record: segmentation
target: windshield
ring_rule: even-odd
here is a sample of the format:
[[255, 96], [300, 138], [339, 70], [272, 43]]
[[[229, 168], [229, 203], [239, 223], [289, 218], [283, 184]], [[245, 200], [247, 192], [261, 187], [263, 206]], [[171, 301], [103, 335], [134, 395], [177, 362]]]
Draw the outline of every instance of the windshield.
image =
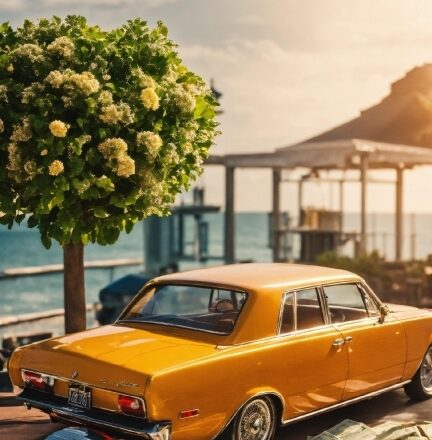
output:
[[129, 321], [164, 325], [187, 328], [221, 334], [228, 334], [232, 331], [247, 297], [246, 293], [212, 287], [181, 285], [158, 285], [152, 287], [141, 296], [123, 313], [118, 322]]

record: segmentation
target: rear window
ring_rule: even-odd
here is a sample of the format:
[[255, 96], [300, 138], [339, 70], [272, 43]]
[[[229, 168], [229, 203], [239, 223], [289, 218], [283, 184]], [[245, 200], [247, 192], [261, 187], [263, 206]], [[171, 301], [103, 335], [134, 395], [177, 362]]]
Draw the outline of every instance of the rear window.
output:
[[185, 328], [221, 334], [227, 334], [231, 333], [247, 298], [247, 293], [211, 287], [184, 285], [158, 285], [148, 289], [123, 313], [118, 322], [129, 321]]

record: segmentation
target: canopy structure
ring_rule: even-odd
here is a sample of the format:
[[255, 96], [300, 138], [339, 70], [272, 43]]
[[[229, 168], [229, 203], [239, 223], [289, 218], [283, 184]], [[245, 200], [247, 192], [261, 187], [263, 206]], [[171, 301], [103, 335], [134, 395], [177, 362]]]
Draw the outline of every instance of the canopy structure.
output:
[[[371, 181], [368, 171], [372, 169], [395, 170], [395, 187], [396, 191], [395, 204], [395, 259], [400, 260], [402, 256], [403, 182], [403, 171], [418, 166], [432, 164], [432, 104], [432, 64], [427, 64], [411, 70], [402, 78], [392, 84], [388, 95], [377, 104], [360, 112], [359, 116], [297, 144], [277, 149], [269, 153], [237, 154], [229, 154], [225, 156], [213, 156], [208, 159], [207, 165], [223, 165], [226, 169], [225, 258], [228, 263], [234, 261], [234, 177], [236, 168], [267, 168], [273, 170], [273, 258], [277, 260], [279, 253], [278, 232], [280, 228], [280, 196], [281, 170], [286, 169], [306, 168], [313, 171], [310, 175], [318, 176], [320, 170], [360, 170], [361, 200], [361, 230], [360, 249], [366, 251], [366, 211], [367, 183]], [[343, 211], [343, 181], [340, 181], [340, 210]], [[299, 189], [299, 199], [301, 199], [303, 179], [298, 180]]]
[[[235, 261], [235, 251], [234, 247], [235, 229], [234, 223], [235, 203], [234, 197], [235, 189], [235, 168], [267, 168], [272, 170], [273, 174], [272, 196], [273, 204], [272, 228], [273, 232], [273, 260], [278, 260], [280, 254], [279, 233], [281, 226], [280, 189], [281, 181], [281, 171], [285, 169], [289, 170], [304, 168], [317, 172], [321, 170], [360, 170], [359, 182], [361, 187], [360, 209], [361, 213], [360, 250], [366, 251], [367, 227], [366, 220], [367, 184], [371, 181], [368, 170], [395, 170], [395, 259], [399, 261], [402, 257], [403, 203], [403, 174], [404, 170], [423, 165], [432, 165], [432, 149], [428, 148], [358, 139], [343, 139], [339, 140], [318, 142], [306, 142], [278, 149], [270, 153], [236, 154], [230, 154], [223, 156], [212, 156], [207, 160], [206, 165], [223, 165], [226, 171], [225, 212], [225, 260], [229, 263]], [[343, 200], [342, 194], [344, 181], [342, 178], [340, 187], [341, 213]], [[300, 200], [303, 180], [298, 179]]]

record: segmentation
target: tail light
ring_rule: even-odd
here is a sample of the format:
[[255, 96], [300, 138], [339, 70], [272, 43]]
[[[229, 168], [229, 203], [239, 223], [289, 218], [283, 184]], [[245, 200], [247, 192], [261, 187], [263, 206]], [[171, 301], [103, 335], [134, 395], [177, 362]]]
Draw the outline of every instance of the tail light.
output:
[[120, 410], [126, 414], [138, 416], [144, 416], [145, 414], [143, 400], [139, 398], [132, 396], [125, 395], [119, 394], [118, 397], [118, 406]]
[[50, 392], [53, 388], [54, 382], [54, 377], [44, 374], [26, 370], [21, 370], [22, 378], [24, 382], [25, 386], [26, 386], [42, 391]]

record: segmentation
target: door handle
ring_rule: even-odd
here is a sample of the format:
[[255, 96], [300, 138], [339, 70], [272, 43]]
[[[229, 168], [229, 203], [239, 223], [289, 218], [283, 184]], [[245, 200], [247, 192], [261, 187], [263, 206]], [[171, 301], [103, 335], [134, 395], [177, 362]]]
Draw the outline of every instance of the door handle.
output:
[[332, 344], [333, 347], [339, 347], [345, 344], [345, 340], [342, 338], [338, 338], [334, 340]]

